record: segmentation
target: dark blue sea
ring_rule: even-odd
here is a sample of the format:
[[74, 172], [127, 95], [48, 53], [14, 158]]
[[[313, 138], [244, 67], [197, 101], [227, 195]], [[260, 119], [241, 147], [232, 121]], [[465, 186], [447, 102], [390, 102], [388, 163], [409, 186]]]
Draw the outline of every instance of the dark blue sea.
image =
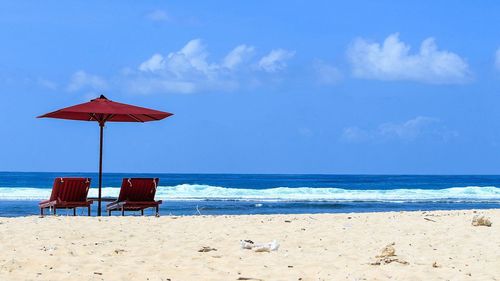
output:
[[[196, 215], [275, 214], [328, 213], [429, 210], [479, 209], [500, 208], [500, 176], [493, 176], [381, 175], [295, 175], [219, 174], [155, 174], [109, 173], [103, 177], [103, 195], [109, 197], [117, 197], [123, 177], [157, 177], [161, 180], [155, 197], [164, 201], [161, 207], [161, 215]], [[92, 187], [89, 193], [90, 197], [97, 196], [97, 173], [72, 173], [0, 172], [0, 216], [22, 216], [38, 214], [38, 201], [49, 198], [54, 177], [92, 177]], [[59, 214], [66, 215], [63, 209]], [[93, 206], [94, 212], [97, 207]]]

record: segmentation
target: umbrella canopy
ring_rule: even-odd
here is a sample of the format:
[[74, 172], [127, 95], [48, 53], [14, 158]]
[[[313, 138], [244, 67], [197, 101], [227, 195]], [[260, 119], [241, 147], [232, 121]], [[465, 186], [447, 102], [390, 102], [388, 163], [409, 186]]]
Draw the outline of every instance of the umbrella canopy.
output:
[[171, 113], [159, 111], [141, 107], [115, 102], [111, 101], [102, 95], [100, 97], [89, 102], [84, 103], [64, 108], [38, 117], [39, 118], [43, 118], [45, 117], [63, 119], [87, 121], [96, 121], [100, 123], [109, 122], [143, 122], [160, 120], [172, 115]]
[[102, 166], [103, 128], [106, 122], [144, 122], [161, 120], [174, 114], [170, 113], [141, 107], [110, 101], [104, 96], [102, 94], [99, 98], [91, 100], [90, 102], [80, 104], [65, 108], [39, 116], [37, 118], [53, 118], [86, 121], [94, 121], [99, 123], [100, 129], [100, 146], [99, 169], [98, 211], [98, 216], [101, 216], [101, 201], [102, 179]]

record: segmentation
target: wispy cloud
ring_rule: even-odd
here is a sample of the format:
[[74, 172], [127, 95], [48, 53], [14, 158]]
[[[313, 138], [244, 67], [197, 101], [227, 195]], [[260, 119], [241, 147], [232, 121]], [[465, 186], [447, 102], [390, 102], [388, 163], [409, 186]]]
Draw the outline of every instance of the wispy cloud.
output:
[[496, 52], [495, 55], [495, 65], [496, 69], [500, 71], [500, 47], [499, 47]]
[[157, 9], [150, 12], [146, 15], [146, 18], [152, 21], [167, 21], [171, 20], [171, 18], [167, 13], [166, 11], [159, 9]]
[[428, 38], [423, 41], [418, 52], [414, 54], [410, 53], [410, 46], [401, 41], [397, 33], [387, 37], [382, 44], [369, 42], [364, 39], [357, 39], [349, 48], [347, 53], [352, 67], [352, 72], [355, 77], [368, 79], [391, 80], [405, 80], [422, 82], [427, 83], [446, 84], [463, 83], [471, 80], [471, 73], [468, 65], [465, 60], [458, 55], [449, 51], [439, 50], [435, 42], [434, 38]]
[[348, 142], [384, 141], [397, 140], [410, 142], [422, 138], [429, 138], [440, 141], [446, 141], [458, 135], [459, 134], [455, 131], [447, 129], [442, 123], [440, 119], [423, 116], [419, 116], [412, 119], [399, 123], [384, 123], [373, 129], [362, 129], [358, 127], [349, 127], [344, 129], [341, 136], [341, 139]]
[[343, 76], [340, 70], [336, 67], [322, 61], [317, 60], [313, 63], [314, 71], [315, 71], [318, 83], [326, 85], [333, 85], [337, 84], [342, 80]]
[[96, 75], [90, 74], [82, 70], [80, 70], [73, 74], [67, 87], [68, 92], [74, 92], [82, 90], [104, 90], [108, 88], [108, 84], [106, 80]]
[[298, 134], [303, 137], [309, 138], [314, 136], [314, 131], [309, 128], [305, 127], [301, 127], [299, 128], [298, 129]]
[[194, 83], [187, 81], [177, 81], [167, 80], [156, 77], [137, 77], [128, 80], [125, 84], [128, 92], [133, 93], [139, 94], [160, 93], [175, 93], [186, 94], [195, 92], [199, 89], [196, 83]]
[[58, 88], [58, 84], [56, 82], [46, 79], [42, 78], [38, 78], [36, 82], [37, 82], [37, 84], [45, 88], [52, 90], [56, 90]]
[[369, 140], [372, 138], [372, 133], [355, 126], [353, 127], [344, 128], [344, 129], [341, 136], [341, 140], [349, 142], [361, 142]]
[[292, 58], [296, 52], [283, 49], [275, 49], [270, 51], [270, 53], [260, 59], [258, 63], [258, 66], [260, 69], [270, 73], [279, 71], [285, 69], [287, 66], [287, 61]]

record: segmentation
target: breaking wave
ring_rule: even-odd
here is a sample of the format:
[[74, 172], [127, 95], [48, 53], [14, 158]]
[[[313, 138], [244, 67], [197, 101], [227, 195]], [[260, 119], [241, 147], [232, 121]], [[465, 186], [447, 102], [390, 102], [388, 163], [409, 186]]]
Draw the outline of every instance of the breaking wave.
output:
[[[229, 188], [216, 186], [189, 184], [183, 184], [174, 186], [158, 186], [156, 198], [164, 200], [237, 200], [260, 201], [370, 201], [393, 202], [413, 202], [417, 201], [428, 202], [444, 201], [455, 202], [500, 202], [500, 188], [492, 186], [477, 186], [457, 187], [441, 189], [418, 189], [408, 188], [381, 190], [359, 190], [335, 188], [319, 188], [301, 187], [297, 188], [283, 187], [264, 189]], [[37, 200], [50, 198], [51, 188], [16, 187], [0, 187], [0, 200]], [[104, 187], [102, 196], [117, 197], [119, 192], [119, 187]], [[89, 197], [97, 197], [97, 188], [92, 188], [89, 192]]]

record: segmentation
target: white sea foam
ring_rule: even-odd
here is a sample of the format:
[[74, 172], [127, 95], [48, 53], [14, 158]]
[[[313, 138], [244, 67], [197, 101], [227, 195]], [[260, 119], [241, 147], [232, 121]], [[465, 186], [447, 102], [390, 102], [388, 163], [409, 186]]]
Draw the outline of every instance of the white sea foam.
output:
[[[250, 200], [267, 201], [271, 200], [282, 201], [383, 201], [390, 202], [429, 201], [477, 201], [500, 202], [500, 188], [491, 186], [481, 187], [477, 186], [459, 187], [440, 189], [412, 189], [408, 188], [384, 190], [353, 190], [337, 188], [313, 188], [305, 187], [295, 188], [283, 187], [264, 189], [252, 189], [230, 188], [206, 185], [184, 184], [174, 186], [158, 186], [156, 198], [166, 200]], [[51, 189], [45, 188], [14, 188], [10, 187], [6, 188], [0, 187], [0, 200], [36, 200], [49, 198]], [[119, 187], [105, 187], [103, 191], [103, 196], [117, 197], [119, 192]], [[92, 188], [89, 192], [89, 197], [97, 197], [97, 188]]]

